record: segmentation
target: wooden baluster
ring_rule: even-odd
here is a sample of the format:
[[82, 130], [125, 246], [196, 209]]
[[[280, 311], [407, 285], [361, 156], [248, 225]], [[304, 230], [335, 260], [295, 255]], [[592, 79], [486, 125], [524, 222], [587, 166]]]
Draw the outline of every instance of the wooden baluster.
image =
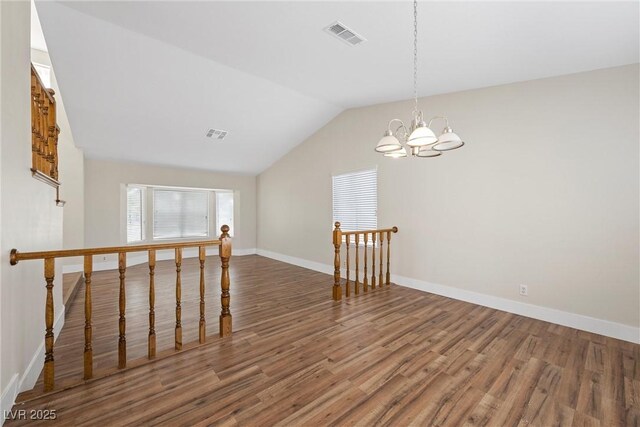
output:
[[350, 279], [350, 260], [349, 253], [350, 239], [350, 235], [346, 235], [346, 276], [345, 295], [346, 297], [350, 297], [350, 283], [349, 285]]
[[384, 233], [380, 231], [379, 236], [379, 277], [378, 281], [379, 287], [382, 287], [383, 283], [384, 283], [383, 278], [383, 253]]
[[47, 101], [46, 96], [43, 89], [41, 87], [41, 98], [42, 102], [41, 107], [41, 148], [40, 171], [46, 174], [46, 167], [47, 143], [47, 113], [48, 115], [47, 106]]
[[37, 104], [35, 100], [36, 82], [36, 77], [32, 68], [31, 73], [31, 115], [32, 137], [32, 168], [35, 169], [37, 162], [37, 116], [38, 118]]
[[34, 122], [34, 130], [33, 134], [35, 139], [34, 143], [35, 147], [35, 162], [33, 166], [34, 170], [38, 170], [39, 166], [40, 139], [40, 129], [41, 119], [39, 98], [40, 94], [39, 91], [39, 87], [36, 78], [32, 93], [33, 98], [35, 115]]
[[42, 135], [42, 153], [40, 171], [48, 175], [47, 166], [48, 142], [48, 130], [47, 132], [48, 124], [48, 99], [44, 93], [43, 89], [42, 102], [43, 100], [42, 107], [41, 125]]
[[60, 131], [58, 127], [56, 125], [55, 130], [54, 148], [53, 171], [53, 178], [57, 181], [59, 177], [58, 172], [58, 153], [57, 149], [58, 145], [58, 136]]
[[50, 160], [51, 149], [49, 135], [49, 129], [50, 115], [51, 105], [49, 97], [46, 96], [46, 90], [44, 90], [45, 94], [44, 101], [45, 99], [45, 111], [46, 113], [44, 117], [44, 133], [43, 135], [45, 143], [44, 169], [43, 172], [48, 176], [50, 176], [51, 169]]
[[375, 290], [376, 284], [376, 274], [375, 270], [376, 266], [376, 260], [375, 256], [376, 250], [375, 244], [376, 246], [376, 234], [374, 231], [372, 234], [372, 269], [371, 284], [371, 288]]
[[333, 300], [337, 301], [341, 300], [342, 296], [342, 290], [340, 284], [340, 250], [342, 235], [340, 228], [340, 222], [335, 222], [335, 228], [333, 232], [334, 256], [334, 277], [333, 296]]
[[229, 261], [232, 249], [231, 240], [228, 233], [229, 229], [228, 225], [223, 225], [221, 228], [222, 233], [220, 237], [219, 255], [221, 259], [222, 272], [221, 273], [221, 304], [220, 327], [220, 336], [223, 337], [231, 335], [232, 331], [232, 318], [230, 310], [230, 294], [229, 290], [230, 286], [229, 269]]
[[182, 350], [182, 336], [181, 313], [181, 274], [182, 252], [182, 248], [176, 248], [175, 251], [176, 277], [176, 307], [175, 311], [176, 313], [175, 336], [175, 350]]
[[35, 97], [37, 114], [36, 121], [36, 133], [37, 141], [36, 162], [35, 169], [40, 171], [41, 167], [42, 139], [42, 121], [41, 98], [41, 92], [39, 86], [40, 85], [36, 85], [36, 93]]
[[92, 265], [92, 255], [85, 255], [84, 260], [85, 299], [85, 320], [84, 335], [85, 339], [84, 352], [84, 379], [87, 380], [93, 377], [93, 361], [92, 338], [92, 306], [91, 287]]
[[387, 266], [386, 281], [387, 285], [390, 285], [390, 248], [391, 236], [391, 232], [396, 233], [398, 232], [398, 227], [394, 226], [391, 231], [387, 233]]
[[199, 332], [199, 340], [200, 344], [205, 343], [206, 337], [205, 305], [205, 283], [204, 268], [206, 256], [206, 246], [200, 246], [199, 249], [200, 276], [200, 309]]
[[359, 293], [359, 236], [357, 233], [354, 235], [355, 245], [355, 294], [358, 295]]
[[118, 368], [123, 370], [126, 366], [126, 337], [125, 333], [126, 329], [126, 321], [125, 317], [126, 301], [125, 276], [126, 264], [126, 253], [122, 252], [118, 254], [118, 263], [120, 287], [119, 290], [119, 330], [118, 353]]
[[389, 230], [387, 233], [387, 255], [386, 276], [386, 285], [390, 285], [390, 249], [391, 233]]
[[150, 284], [149, 289], [149, 322], [148, 345], [148, 358], [151, 359], [156, 356], [156, 344], [155, 321], [155, 278], [156, 254], [156, 250], [149, 250], [148, 252]]
[[367, 258], [367, 254], [368, 238], [367, 233], [363, 233], [364, 235], [364, 249], [363, 247], [364, 253], [363, 257], [364, 263], [364, 268], [363, 275], [364, 273], [363, 286], [363, 290], [364, 292], [368, 292], [368, 285]]
[[54, 179], [57, 179], [56, 162], [56, 147], [57, 143], [56, 120], [56, 106], [54, 97], [55, 93], [53, 89], [47, 89], [48, 92], [53, 100], [49, 102], [47, 130], [47, 134], [49, 149], [49, 156], [48, 158], [49, 162], [47, 175]]
[[53, 330], [54, 318], [53, 285], [55, 269], [55, 258], [46, 258], [44, 261], [44, 274], [46, 282], [46, 290], [45, 323], [46, 327], [45, 342], [44, 382], [44, 391], [46, 392], [54, 390], [54, 357], [53, 353], [54, 339], [54, 334]]

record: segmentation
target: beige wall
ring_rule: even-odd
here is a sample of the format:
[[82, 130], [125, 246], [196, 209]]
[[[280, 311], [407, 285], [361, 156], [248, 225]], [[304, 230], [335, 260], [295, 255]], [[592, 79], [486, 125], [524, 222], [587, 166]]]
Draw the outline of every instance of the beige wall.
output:
[[[67, 249], [84, 247], [84, 158], [83, 151], [76, 147], [64, 106], [63, 95], [58, 85], [50, 58], [47, 52], [31, 49], [31, 61], [51, 67], [51, 87], [56, 91], [56, 116], [60, 131], [58, 145], [59, 169], [59, 179], [61, 183], [60, 192], [60, 198], [66, 202], [63, 211], [63, 248]], [[64, 259], [62, 264], [70, 264], [72, 260]]]
[[235, 230], [233, 244], [234, 250], [251, 249], [256, 247], [256, 176], [225, 174], [196, 170], [89, 159], [85, 160], [85, 247], [120, 245], [127, 243], [122, 240], [121, 226], [123, 218], [122, 213], [121, 186], [125, 184], [137, 184], [224, 189], [234, 189], [234, 211]]
[[[465, 147], [437, 158], [393, 160], [374, 153], [374, 147], [390, 118], [409, 119], [413, 103], [406, 101], [347, 110], [258, 177], [258, 248], [323, 264], [332, 264], [331, 229], [331, 175], [378, 166], [379, 226], [398, 226], [400, 230], [393, 243], [393, 273], [409, 278], [638, 327], [640, 322], [639, 258], [639, 142], [638, 65], [628, 66], [424, 98], [420, 103], [428, 117], [445, 114], [451, 118], [453, 128], [468, 142]], [[528, 284], [529, 297], [518, 296], [518, 284]]]
[[[43, 345], [44, 329], [45, 283], [43, 277], [43, 263], [39, 261], [25, 261], [15, 266], [9, 266], [9, 253], [12, 248], [27, 251], [59, 249], [62, 245], [62, 209], [55, 206], [55, 189], [31, 177], [30, 78], [30, 2], [0, 2], [0, 233], [1, 258], [0, 267], [0, 384], [2, 394], [2, 409], [8, 409], [18, 390], [32, 387], [42, 367], [43, 353], [38, 353], [39, 346]], [[54, 285], [55, 324], [59, 327], [63, 324], [61, 297], [60, 265], [56, 265], [57, 276]], [[28, 371], [31, 362], [33, 369]]]

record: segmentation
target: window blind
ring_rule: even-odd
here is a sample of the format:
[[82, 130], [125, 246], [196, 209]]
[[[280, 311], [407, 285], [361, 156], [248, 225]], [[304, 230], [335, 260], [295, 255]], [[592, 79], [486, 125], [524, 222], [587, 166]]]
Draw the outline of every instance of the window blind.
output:
[[154, 214], [153, 223], [153, 239], [160, 239], [198, 237], [206, 237], [209, 233], [208, 219], [209, 213], [209, 207], [208, 192], [203, 191], [170, 190], [160, 189], [153, 189]]
[[126, 219], [127, 241], [128, 243], [141, 241], [144, 239], [143, 230], [143, 204], [142, 200], [143, 194], [142, 188], [138, 187], [127, 187], [127, 214]]
[[217, 232], [220, 232], [220, 228], [225, 224], [230, 227], [229, 235], [233, 237], [234, 225], [234, 214], [233, 216], [234, 208], [234, 196], [233, 192], [216, 192], [216, 199], [217, 221]]
[[333, 220], [341, 222], [341, 229], [347, 231], [352, 231], [373, 229], [377, 229], [377, 169], [368, 170], [338, 175], [332, 177], [333, 187]]

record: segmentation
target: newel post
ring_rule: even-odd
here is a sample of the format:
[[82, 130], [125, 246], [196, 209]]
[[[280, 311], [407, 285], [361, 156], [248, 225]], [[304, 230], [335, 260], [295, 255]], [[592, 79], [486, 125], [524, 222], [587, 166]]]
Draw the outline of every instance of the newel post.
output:
[[334, 261], [334, 277], [333, 296], [333, 300], [337, 301], [341, 300], [342, 296], [342, 292], [340, 284], [340, 249], [342, 242], [342, 233], [340, 229], [340, 222], [335, 222], [335, 228], [333, 232], [333, 242], [335, 250]]
[[221, 303], [220, 326], [220, 337], [230, 336], [232, 332], [232, 318], [230, 310], [230, 294], [229, 290], [230, 286], [229, 267], [229, 262], [232, 251], [232, 246], [231, 239], [228, 233], [229, 229], [229, 225], [223, 225], [221, 228], [222, 233], [220, 237], [219, 254], [221, 261], [222, 270], [221, 275]]

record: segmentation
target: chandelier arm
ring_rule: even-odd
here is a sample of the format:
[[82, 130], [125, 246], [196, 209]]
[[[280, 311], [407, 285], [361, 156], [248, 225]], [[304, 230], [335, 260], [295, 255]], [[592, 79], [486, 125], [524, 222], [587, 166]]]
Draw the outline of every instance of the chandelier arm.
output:
[[[390, 120], [388, 127], [389, 132], [393, 134], [399, 135], [399, 131], [402, 130], [402, 134], [401, 135], [403, 139], [406, 139], [409, 133], [404, 123], [401, 119], [393, 118], [395, 119]], [[392, 131], [391, 127], [393, 122], [398, 122], [399, 126], [394, 130], [396, 131]]]
[[399, 122], [403, 127], [404, 125], [403, 120], [395, 118], [390, 120], [388, 125], [388, 129], [391, 130], [392, 123], [395, 122]]
[[448, 118], [445, 116], [434, 116], [434, 117], [430, 119], [427, 126], [430, 128], [433, 121], [438, 119], [445, 120], [446, 126], [446, 127], [450, 127], [449, 126]]

